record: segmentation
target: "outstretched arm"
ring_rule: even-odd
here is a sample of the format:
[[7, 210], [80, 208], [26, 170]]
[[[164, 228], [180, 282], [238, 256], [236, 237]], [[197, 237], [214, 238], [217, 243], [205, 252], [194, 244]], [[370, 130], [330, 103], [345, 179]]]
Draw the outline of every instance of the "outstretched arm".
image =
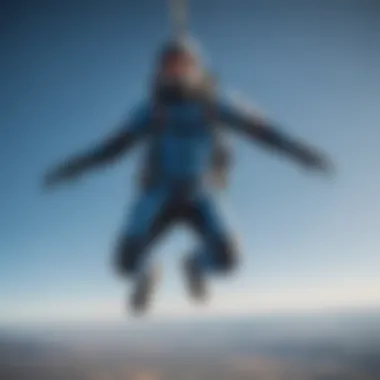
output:
[[312, 169], [328, 171], [332, 168], [327, 157], [316, 149], [290, 136], [276, 126], [276, 125], [260, 115], [259, 113], [254, 110], [230, 101], [221, 100], [218, 105], [219, 114], [222, 122], [234, 129], [240, 132], [249, 138], [260, 143], [269, 148], [272, 148], [285, 154], [307, 168]]
[[60, 182], [76, 178], [85, 172], [94, 168], [113, 161], [118, 158], [130, 148], [134, 145], [134, 144], [143, 134], [148, 123], [148, 116], [146, 110], [140, 109], [128, 122], [124, 122], [114, 133], [98, 145], [91, 149], [68, 159], [48, 172], [44, 179], [44, 185], [49, 186], [54, 185]]

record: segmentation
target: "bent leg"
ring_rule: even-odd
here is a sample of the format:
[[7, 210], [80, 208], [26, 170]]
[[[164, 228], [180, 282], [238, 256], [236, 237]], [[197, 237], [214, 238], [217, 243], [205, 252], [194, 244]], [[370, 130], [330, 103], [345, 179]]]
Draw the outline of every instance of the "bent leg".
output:
[[194, 259], [203, 271], [225, 273], [231, 272], [237, 267], [239, 258], [236, 238], [230, 229], [226, 227], [226, 222], [220, 206], [211, 194], [202, 194], [194, 201], [191, 207], [191, 222], [193, 226], [199, 233], [201, 237], [201, 249], [194, 254]]
[[128, 219], [128, 223], [122, 233], [116, 249], [116, 268], [119, 273], [130, 276], [141, 272], [144, 268], [147, 257], [147, 251], [153, 242], [163, 231], [168, 225], [169, 219], [166, 211], [168, 200], [168, 194], [161, 188], [151, 189], [144, 193], [134, 206], [131, 214]]

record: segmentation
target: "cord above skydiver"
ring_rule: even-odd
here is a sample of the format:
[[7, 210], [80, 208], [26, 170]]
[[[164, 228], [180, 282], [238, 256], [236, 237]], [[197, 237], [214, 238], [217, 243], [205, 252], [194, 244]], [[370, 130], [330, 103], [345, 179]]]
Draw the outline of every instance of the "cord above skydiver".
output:
[[48, 172], [44, 179], [45, 185], [49, 188], [62, 182], [74, 179], [89, 170], [114, 161], [132, 148], [138, 141], [146, 141], [148, 145], [139, 198], [133, 206], [132, 213], [117, 244], [115, 261], [117, 270], [122, 276], [134, 279], [137, 285], [131, 299], [132, 307], [137, 310], [145, 310], [155, 279], [147, 258], [148, 249], [169, 226], [180, 221], [188, 224], [198, 233], [201, 242], [200, 249], [187, 257], [184, 268], [191, 295], [197, 299], [203, 299], [207, 295], [206, 277], [213, 272], [229, 273], [237, 266], [238, 258], [236, 243], [232, 234], [225, 225], [214, 195], [216, 183], [212, 181], [225, 171], [229, 161], [228, 153], [220, 142], [220, 137], [228, 129], [237, 132], [250, 139], [287, 156], [307, 169], [327, 172], [333, 169], [330, 161], [319, 151], [289, 136], [265, 118], [261, 117], [253, 110], [248, 110], [223, 97], [206, 71], [196, 50], [185, 40], [176, 40], [165, 45], [159, 55], [155, 73], [152, 96], [136, 108], [130, 118], [126, 121], [107, 139], [92, 149], [70, 159]]

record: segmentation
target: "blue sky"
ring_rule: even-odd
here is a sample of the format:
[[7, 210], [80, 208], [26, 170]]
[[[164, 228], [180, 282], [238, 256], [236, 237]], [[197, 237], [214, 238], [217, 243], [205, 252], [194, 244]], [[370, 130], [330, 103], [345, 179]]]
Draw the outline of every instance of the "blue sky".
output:
[[[237, 91], [281, 123], [285, 129], [329, 151], [337, 163], [339, 175], [333, 182], [301, 172], [294, 165], [242, 140], [234, 140], [238, 162], [227, 195], [228, 205], [233, 211], [233, 225], [241, 236], [244, 253], [244, 267], [233, 279], [216, 283], [214, 301], [206, 313], [345, 305], [351, 306], [380, 304], [380, 283], [379, 276], [380, 180], [378, 175], [380, 122], [380, 41], [379, 7], [368, 1], [326, 2], [265, 2], [193, 0], [191, 4], [191, 25], [227, 91]], [[52, 318], [106, 317], [122, 315], [125, 286], [114, 278], [109, 266], [112, 245], [128, 213], [128, 207], [134, 196], [133, 178], [138, 168], [139, 151], [134, 152], [114, 167], [90, 175], [82, 182], [47, 195], [40, 190], [40, 179], [45, 169], [69, 154], [90, 146], [104, 135], [146, 94], [155, 51], [170, 33], [166, 2], [142, 0], [136, 3], [123, 1], [14, 2], [4, 8], [1, 21], [0, 158], [1, 189], [0, 210], [0, 321]], [[198, 313], [187, 302], [178, 270], [180, 256], [193, 246], [192, 236], [182, 230], [176, 230], [155, 250], [165, 266], [165, 278], [158, 295], [156, 313]]]

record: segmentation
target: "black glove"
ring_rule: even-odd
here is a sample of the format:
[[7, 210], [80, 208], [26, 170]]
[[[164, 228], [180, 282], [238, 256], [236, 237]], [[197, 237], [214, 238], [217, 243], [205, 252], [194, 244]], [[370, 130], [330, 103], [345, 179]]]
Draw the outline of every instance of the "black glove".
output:
[[54, 169], [50, 171], [44, 176], [43, 183], [43, 187], [46, 189], [50, 189], [56, 186], [61, 183], [65, 182], [72, 181], [78, 177], [80, 173], [79, 167], [75, 165], [69, 164]]
[[298, 156], [302, 165], [307, 169], [311, 170], [315, 170], [321, 172], [325, 174], [332, 175], [335, 171], [334, 166], [328, 156], [321, 153], [315, 150], [308, 148], [303, 148]]

